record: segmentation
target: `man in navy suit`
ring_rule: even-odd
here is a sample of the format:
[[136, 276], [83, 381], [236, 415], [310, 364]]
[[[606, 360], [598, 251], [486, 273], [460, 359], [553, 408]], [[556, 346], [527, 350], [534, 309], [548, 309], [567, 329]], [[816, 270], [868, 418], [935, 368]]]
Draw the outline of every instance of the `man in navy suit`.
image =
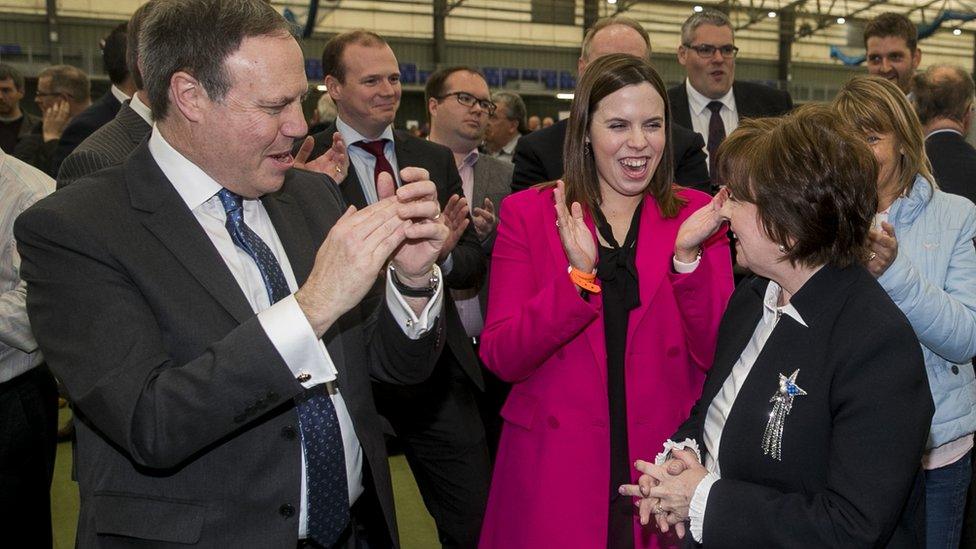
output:
[[675, 123], [691, 128], [706, 138], [705, 150], [709, 157], [709, 172], [713, 178], [712, 157], [723, 139], [735, 129], [742, 118], [777, 116], [792, 110], [793, 104], [789, 94], [760, 84], [735, 81], [735, 63], [738, 49], [734, 44], [733, 27], [727, 15], [716, 10], [704, 10], [689, 17], [682, 26], [681, 41], [677, 51], [679, 63], [686, 68], [686, 81], [668, 91]]
[[968, 72], [957, 66], [945, 65], [934, 65], [913, 78], [915, 108], [926, 135], [925, 148], [932, 165], [934, 175], [939, 187], [946, 192], [961, 195], [976, 203], [976, 149], [964, 139], [972, 123], [974, 83]]

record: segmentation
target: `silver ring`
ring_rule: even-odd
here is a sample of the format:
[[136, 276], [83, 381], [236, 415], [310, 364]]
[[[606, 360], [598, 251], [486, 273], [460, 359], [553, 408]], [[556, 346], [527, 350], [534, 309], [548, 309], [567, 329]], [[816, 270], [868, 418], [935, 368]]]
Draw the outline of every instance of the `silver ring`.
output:
[[558, 219], [555, 222], [556, 227], [558, 228], [560, 227], [560, 223]]
[[335, 166], [335, 170], [337, 175], [341, 175], [342, 173], [342, 169], [339, 165]]
[[868, 258], [868, 261], [872, 261], [873, 260], [877, 257], [877, 253], [875, 252], [871, 252]]
[[662, 508], [660, 504], [656, 505], [655, 514], [665, 514], [665, 510]]
[[431, 218], [432, 221], [436, 221], [440, 218], [441, 214], [441, 212], [438, 212], [436, 215]]

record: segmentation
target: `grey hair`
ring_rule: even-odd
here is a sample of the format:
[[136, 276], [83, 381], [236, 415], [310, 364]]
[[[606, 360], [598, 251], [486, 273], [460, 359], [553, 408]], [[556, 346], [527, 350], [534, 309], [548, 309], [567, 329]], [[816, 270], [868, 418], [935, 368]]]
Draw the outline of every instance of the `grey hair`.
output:
[[713, 9], [706, 9], [690, 16], [683, 24], [681, 28], [681, 40], [683, 45], [691, 44], [695, 32], [701, 25], [712, 25], [720, 27], [725, 26], [729, 27], [733, 32], [734, 37], [734, 29], [728, 15], [720, 11]]
[[527, 129], [526, 116], [527, 118], [527, 110], [524, 101], [517, 93], [502, 91], [494, 93], [491, 100], [498, 105], [505, 105], [509, 113], [507, 117], [510, 120], [516, 120], [518, 123], [518, 131], [523, 134]]
[[76, 67], [69, 65], [56, 65], [43, 69], [38, 75], [38, 79], [48, 76], [51, 80], [51, 91], [54, 93], [65, 94], [77, 101], [84, 102], [90, 99], [90, 81], [88, 75], [82, 70]]

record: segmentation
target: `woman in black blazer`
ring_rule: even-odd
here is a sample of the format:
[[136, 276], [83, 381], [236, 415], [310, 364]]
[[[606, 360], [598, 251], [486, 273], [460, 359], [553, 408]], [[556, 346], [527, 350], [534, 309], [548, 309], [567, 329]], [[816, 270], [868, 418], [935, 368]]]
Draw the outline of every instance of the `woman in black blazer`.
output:
[[878, 169], [872, 153], [855, 132], [823, 106], [807, 106], [784, 118], [746, 121], [721, 145], [718, 172], [732, 193], [723, 210], [737, 238], [737, 259], [756, 274], [737, 287], [722, 321], [714, 364], [690, 417], [667, 443], [655, 463], [636, 462], [643, 474], [638, 485], [621, 486], [621, 492], [637, 497], [643, 523], [653, 516], [661, 529], [674, 525], [681, 534], [688, 519], [693, 539], [707, 547], [916, 547], [924, 546], [924, 493], [919, 465], [934, 409], [917, 340], [905, 317], [861, 264], [877, 200], [874, 184]]

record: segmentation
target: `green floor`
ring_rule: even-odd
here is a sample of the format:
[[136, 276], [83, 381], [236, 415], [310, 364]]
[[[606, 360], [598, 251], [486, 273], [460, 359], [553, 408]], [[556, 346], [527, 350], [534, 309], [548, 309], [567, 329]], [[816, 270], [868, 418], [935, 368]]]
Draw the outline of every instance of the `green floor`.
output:
[[[390, 461], [401, 542], [403, 549], [430, 549], [438, 546], [436, 531], [433, 520], [427, 512], [421, 500], [418, 489], [404, 458], [396, 455]], [[57, 461], [52, 490], [52, 510], [54, 526], [55, 549], [70, 549], [74, 547], [78, 508], [78, 495], [77, 484], [70, 480], [71, 464], [71, 450], [70, 443], [61, 443], [58, 447]], [[62, 410], [62, 422], [68, 417], [68, 411]]]

